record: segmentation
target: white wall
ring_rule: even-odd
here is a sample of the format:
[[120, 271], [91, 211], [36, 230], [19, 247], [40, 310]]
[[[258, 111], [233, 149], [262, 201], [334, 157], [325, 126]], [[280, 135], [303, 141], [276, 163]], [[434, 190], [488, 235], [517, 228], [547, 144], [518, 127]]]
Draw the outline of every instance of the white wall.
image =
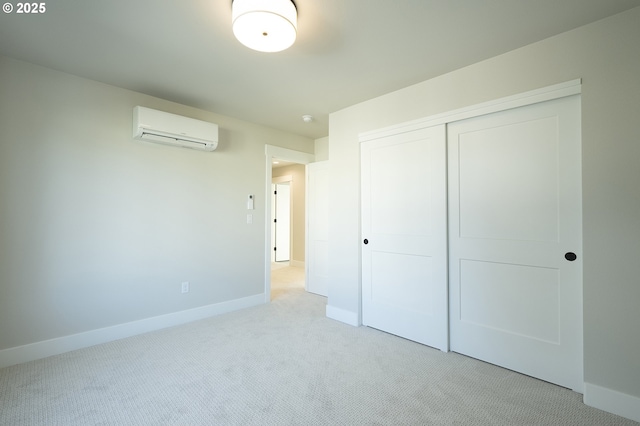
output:
[[618, 391], [637, 402], [640, 397], [640, 311], [640, 263], [637, 258], [640, 250], [640, 128], [637, 124], [640, 108], [640, 7], [635, 9], [442, 76], [336, 112], [331, 115], [329, 141], [332, 188], [330, 195], [330, 266], [327, 314], [349, 322], [360, 317], [360, 219], [359, 190], [359, 133], [579, 78], [583, 78], [583, 166], [585, 381], [599, 388]]
[[[264, 294], [265, 194], [265, 143], [306, 152], [313, 152], [315, 141], [216, 114], [183, 106], [0, 56], [0, 351], [158, 316]], [[137, 104], [217, 123], [220, 127], [220, 143], [217, 151], [209, 153], [138, 142], [131, 139], [132, 109]], [[246, 195], [256, 195], [253, 225], [246, 224]], [[184, 295], [180, 293], [180, 282], [190, 281], [191, 291]]]

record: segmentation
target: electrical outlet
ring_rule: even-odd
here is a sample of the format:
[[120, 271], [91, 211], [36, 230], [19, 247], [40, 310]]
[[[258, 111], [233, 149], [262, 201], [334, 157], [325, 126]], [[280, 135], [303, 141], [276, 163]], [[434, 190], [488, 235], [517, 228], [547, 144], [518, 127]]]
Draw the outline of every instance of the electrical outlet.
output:
[[188, 293], [190, 288], [189, 283], [190, 282], [182, 282], [181, 285], [181, 293]]

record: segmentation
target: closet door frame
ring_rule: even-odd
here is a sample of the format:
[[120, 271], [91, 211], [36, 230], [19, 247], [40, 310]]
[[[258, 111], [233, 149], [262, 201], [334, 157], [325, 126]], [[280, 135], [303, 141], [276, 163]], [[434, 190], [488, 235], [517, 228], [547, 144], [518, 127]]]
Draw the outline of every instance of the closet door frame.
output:
[[[485, 115], [561, 98], [581, 94], [581, 79], [577, 79], [566, 82], [486, 102], [463, 108], [392, 126], [359, 134], [359, 143], [363, 143], [400, 134], [451, 123]], [[362, 283], [360, 289], [362, 299], [364, 288]], [[447, 323], [447, 333], [451, 332]], [[364, 307], [360, 306], [361, 315]], [[367, 236], [361, 235], [361, 240]], [[361, 279], [364, 274], [361, 270]], [[448, 348], [442, 348], [442, 350], [448, 350]]]

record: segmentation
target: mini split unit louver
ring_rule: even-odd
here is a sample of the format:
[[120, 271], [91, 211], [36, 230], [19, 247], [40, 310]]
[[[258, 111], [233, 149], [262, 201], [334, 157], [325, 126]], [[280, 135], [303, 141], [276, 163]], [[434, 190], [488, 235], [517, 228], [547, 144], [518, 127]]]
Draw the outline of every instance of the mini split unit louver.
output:
[[135, 106], [133, 113], [133, 137], [138, 140], [206, 151], [212, 151], [216, 149], [218, 144], [218, 128], [216, 124], [177, 115], [140, 106]]

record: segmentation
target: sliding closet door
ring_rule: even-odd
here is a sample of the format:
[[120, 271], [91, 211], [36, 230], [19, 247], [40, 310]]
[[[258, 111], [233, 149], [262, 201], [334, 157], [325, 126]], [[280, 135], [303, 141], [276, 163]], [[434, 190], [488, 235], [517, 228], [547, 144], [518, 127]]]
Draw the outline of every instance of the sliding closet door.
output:
[[447, 311], [446, 185], [446, 143], [444, 125], [367, 141], [361, 144], [362, 204], [362, 283], [363, 324], [443, 350], [448, 350]]
[[583, 387], [582, 336], [582, 285], [580, 97], [572, 96], [453, 123], [448, 126], [449, 184], [450, 308], [451, 350], [483, 360], [579, 391]]

